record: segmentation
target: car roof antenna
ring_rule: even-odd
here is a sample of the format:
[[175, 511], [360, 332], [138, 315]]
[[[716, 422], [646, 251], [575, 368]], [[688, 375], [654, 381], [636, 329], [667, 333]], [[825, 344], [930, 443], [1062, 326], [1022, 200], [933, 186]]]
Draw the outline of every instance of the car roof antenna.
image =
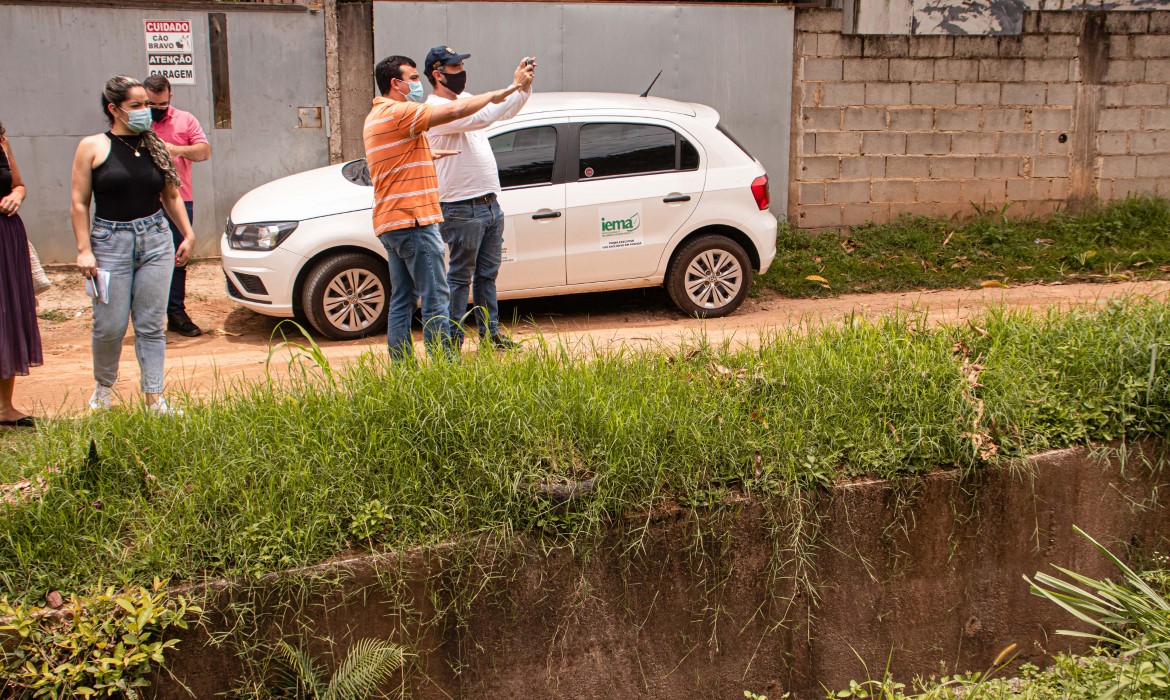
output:
[[640, 94], [640, 97], [644, 98], [648, 97], [651, 90], [658, 79], [662, 75], [662, 70], [660, 70], [649, 86], [648, 86], [644, 92]]

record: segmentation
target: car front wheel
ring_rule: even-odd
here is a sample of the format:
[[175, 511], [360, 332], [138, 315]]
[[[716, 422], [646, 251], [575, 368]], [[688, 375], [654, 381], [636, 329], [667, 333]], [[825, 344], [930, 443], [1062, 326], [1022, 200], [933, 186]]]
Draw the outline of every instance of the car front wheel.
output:
[[312, 326], [327, 337], [337, 340], [351, 340], [379, 333], [385, 329], [387, 321], [387, 306], [390, 294], [389, 274], [385, 262], [373, 256], [359, 253], [342, 253], [321, 261], [310, 273], [303, 288], [302, 306]]
[[741, 245], [729, 238], [719, 235], [704, 235], [687, 242], [676, 256], [667, 274], [666, 289], [675, 305], [686, 314], [700, 318], [718, 318], [732, 313], [741, 305], [751, 286], [752, 270], [749, 257]]

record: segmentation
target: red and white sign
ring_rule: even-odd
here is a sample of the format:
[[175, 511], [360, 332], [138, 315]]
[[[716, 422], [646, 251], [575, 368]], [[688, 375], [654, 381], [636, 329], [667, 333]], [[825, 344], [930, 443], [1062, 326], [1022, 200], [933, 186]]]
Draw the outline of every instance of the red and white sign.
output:
[[191, 20], [145, 20], [144, 25], [147, 56], [147, 75], [162, 75], [168, 78], [172, 85], [195, 85], [192, 24]]

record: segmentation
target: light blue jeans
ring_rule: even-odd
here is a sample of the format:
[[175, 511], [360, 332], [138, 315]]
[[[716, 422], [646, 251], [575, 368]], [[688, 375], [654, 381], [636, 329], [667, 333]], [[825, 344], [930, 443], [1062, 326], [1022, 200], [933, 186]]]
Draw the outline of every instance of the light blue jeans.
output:
[[388, 254], [389, 273], [392, 287], [388, 308], [388, 346], [391, 359], [404, 359], [413, 356], [413, 340], [411, 325], [416, 302], [421, 299], [424, 344], [432, 358], [451, 357], [453, 353], [451, 342], [451, 323], [448, 317], [449, 293], [444, 262], [444, 247], [437, 223], [386, 232], [378, 236]]
[[99, 268], [110, 272], [108, 303], [93, 302], [92, 348], [95, 380], [101, 385], [112, 386], [117, 379], [123, 340], [131, 317], [135, 333], [135, 350], [141, 373], [141, 392], [151, 394], [162, 393], [164, 379], [166, 311], [174, 265], [175, 248], [170, 228], [162, 210], [153, 215], [128, 222], [114, 222], [95, 217], [91, 228], [90, 243]]
[[497, 277], [502, 263], [502, 247], [505, 218], [496, 200], [486, 203], [445, 203], [441, 205], [444, 221], [440, 226], [443, 237], [450, 250], [449, 272], [447, 278], [450, 294], [450, 316], [453, 326], [453, 342], [456, 348], [462, 345], [464, 337], [464, 323], [467, 319], [469, 290], [474, 305], [473, 314], [481, 339], [498, 340], [501, 336], [498, 322]]

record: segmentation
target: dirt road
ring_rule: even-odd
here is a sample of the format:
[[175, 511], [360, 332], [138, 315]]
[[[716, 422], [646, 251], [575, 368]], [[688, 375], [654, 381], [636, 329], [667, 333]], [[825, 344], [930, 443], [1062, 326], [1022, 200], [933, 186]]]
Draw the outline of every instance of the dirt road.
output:
[[[539, 334], [580, 348], [672, 344], [704, 333], [713, 342], [753, 343], [764, 333], [793, 328], [809, 321], [832, 321], [853, 312], [875, 315], [913, 308], [926, 309], [935, 323], [953, 322], [978, 313], [989, 304], [1033, 308], [1087, 304], [1132, 293], [1170, 299], [1170, 280], [1140, 283], [1040, 285], [1003, 289], [984, 289], [854, 295], [818, 300], [792, 300], [770, 293], [749, 300], [730, 318], [708, 321], [684, 318], [675, 311], [661, 290], [582, 295], [501, 304], [501, 317], [509, 320], [513, 337], [522, 340]], [[219, 378], [262, 377], [273, 330], [279, 320], [254, 314], [227, 299], [218, 260], [193, 264], [188, 277], [188, 310], [195, 321], [207, 331], [203, 337], [189, 338], [168, 334], [168, 390], [179, 388], [199, 394], [210, 390]], [[49, 271], [55, 285], [39, 299], [46, 364], [18, 382], [18, 404], [25, 409], [47, 417], [81, 409], [93, 387], [90, 345], [91, 314], [80, 276], [65, 268]], [[343, 363], [369, 350], [384, 352], [385, 335], [349, 342], [318, 341], [332, 362]], [[138, 373], [130, 334], [125, 342], [118, 393], [123, 402], [137, 393]]]

